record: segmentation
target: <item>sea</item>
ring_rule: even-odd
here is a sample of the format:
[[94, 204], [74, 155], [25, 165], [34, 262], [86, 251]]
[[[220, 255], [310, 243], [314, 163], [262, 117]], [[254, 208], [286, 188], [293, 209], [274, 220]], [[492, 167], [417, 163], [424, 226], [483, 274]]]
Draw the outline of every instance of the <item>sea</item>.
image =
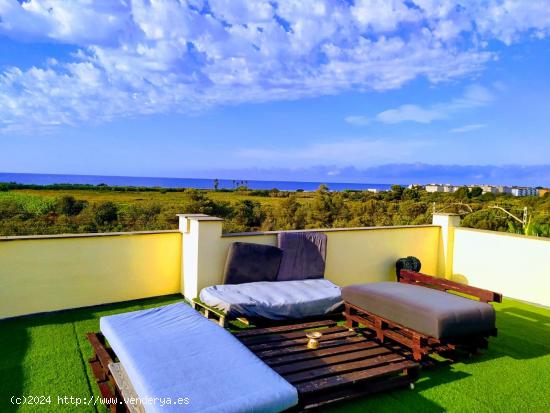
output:
[[[105, 184], [111, 186], [161, 187], [162, 188], [181, 188], [214, 189], [214, 179], [194, 178], [143, 177], [86, 175], [41, 174], [23, 173], [6, 173], [0, 172], [0, 182], [14, 182], [24, 184], [46, 185], [51, 184], [89, 184], [94, 185]], [[385, 190], [389, 189], [391, 185], [387, 184], [355, 183], [327, 182], [276, 181], [234, 179], [219, 179], [219, 189], [233, 189], [244, 184], [251, 189], [262, 189], [267, 190], [275, 188], [288, 191], [302, 190], [307, 191], [314, 191], [322, 184], [326, 184], [330, 190], [340, 191], [345, 190], [366, 190], [370, 189]]]

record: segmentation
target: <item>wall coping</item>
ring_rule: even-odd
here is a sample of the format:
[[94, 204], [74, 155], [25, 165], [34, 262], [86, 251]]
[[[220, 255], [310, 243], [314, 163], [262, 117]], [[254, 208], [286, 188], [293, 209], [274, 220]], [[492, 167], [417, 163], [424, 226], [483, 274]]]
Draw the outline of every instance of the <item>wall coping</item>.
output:
[[292, 230], [270, 231], [247, 232], [235, 233], [226, 233], [222, 234], [222, 237], [230, 237], [251, 236], [274, 235], [285, 232], [333, 232], [354, 231], [377, 230], [391, 230], [408, 229], [431, 228], [440, 228], [440, 225], [425, 224], [427, 225], [415, 225], [393, 226], [385, 226], [363, 227], [337, 228], [326, 228], [312, 229]]
[[485, 234], [490, 235], [497, 235], [516, 238], [520, 239], [541, 241], [550, 242], [550, 238], [546, 237], [529, 236], [527, 235], [512, 233], [497, 231], [478, 229], [474, 228], [462, 227], [454, 227], [455, 231], [459, 230], [460, 231], [473, 232]]
[[192, 220], [201, 221], [224, 221], [224, 219], [219, 217], [211, 216], [204, 214], [177, 214], [175, 215], [181, 218], [184, 218]]
[[158, 230], [154, 231], [144, 231], [122, 232], [91, 233], [67, 234], [58, 234], [36, 235], [14, 236], [0, 236], [0, 241], [13, 241], [53, 239], [76, 238], [86, 238], [103, 237], [126, 236], [146, 235], [161, 234], [180, 233], [180, 230]]

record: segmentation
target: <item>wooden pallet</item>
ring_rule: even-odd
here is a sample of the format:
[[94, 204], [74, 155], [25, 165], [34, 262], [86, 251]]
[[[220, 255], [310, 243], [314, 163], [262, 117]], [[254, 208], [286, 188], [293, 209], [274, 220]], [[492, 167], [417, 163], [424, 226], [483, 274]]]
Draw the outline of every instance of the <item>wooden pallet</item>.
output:
[[[464, 352], [471, 354], [477, 353], [479, 349], [486, 349], [488, 345], [488, 337], [497, 335], [497, 328], [483, 332], [450, 339], [438, 339], [421, 333], [345, 301], [345, 309], [346, 327], [351, 328], [361, 325], [368, 328], [375, 334], [378, 341], [383, 342], [387, 339], [392, 340], [410, 349], [415, 360], [421, 362], [429, 362], [428, 355], [433, 354], [448, 355], [449, 353]], [[398, 277], [398, 282], [434, 289], [446, 292], [456, 292], [486, 303], [493, 302], [503, 302], [501, 294], [471, 286], [407, 270], [401, 270]]]
[[[350, 329], [340, 326], [332, 319], [314, 322], [294, 324], [260, 329], [251, 329], [236, 333], [236, 337], [261, 359], [297, 388], [300, 402], [296, 410], [309, 410], [326, 404], [349, 399], [402, 386], [412, 385], [417, 377], [419, 365], [407, 357], [407, 352], [402, 352], [400, 346], [392, 344], [385, 345], [376, 341], [374, 335], [359, 329]], [[308, 349], [306, 345], [308, 340], [304, 332], [313, 330], [324, 333], [319, 340], [319, 348], [315, 350]]]
[[208, 319], [210, 319], [218, 323], [221, 327], [226, 328], [228, 320], [227, 321], [227, 316], [224, 312], [213, 307], [209, 306], [198, 299], [192, 299], [191, 304], [192, 308], [202, 314]]

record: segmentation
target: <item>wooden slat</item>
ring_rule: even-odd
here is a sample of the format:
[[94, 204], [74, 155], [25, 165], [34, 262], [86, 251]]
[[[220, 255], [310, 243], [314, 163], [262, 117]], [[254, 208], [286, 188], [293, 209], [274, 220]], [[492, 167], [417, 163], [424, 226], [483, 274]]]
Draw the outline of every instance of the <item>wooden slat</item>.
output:
[[113, 377], [123, 399], [126, 400], [134, 400], [136, 403], [127, 403], [125, 407], [129, 413], [145, 413], [145, 408], [141, 401], [132, 384], [126, 372], [121, 363], [114, 363], [109, 366], [109, 369]]
[[116, 397], [115, 396], [108, 384], [108, 382], [99, 382], [98, 384], [97, 382], [102, 397], [108, 400], [112, 400]]
[[403, 279], [410, 282], [423, 284], [429, 287], [438, 289], [442, 288], [445, 290], [455, 291], [479, 298], [481, 301], [488, 302], [502, 302], [502, 294], [452, 281], [423, 274], [408, 270], [400, 270], [400, 281]]
[[255, 329], [251, 329], [240, 332], [234, 333], [235, 337], [241, 338], [261, 335], [285, 332], [315, 328], [322, 327], [334, 327], [337, 323], [333, 320], [323, 320], [319, 321], [297, 324], [271, 327]]
[[113, 360], [99, 340], [97, 334], [93, 333], [87, 333], [87, 337], [104, 369], [107, 369], [110, 363], [113, 363]]
[[[261, 351], [256, 353], [257, 357], [264, 358], [275, 357], [290, 354], [304, 352], [311, 352], [312, 350], [307, 348], [305, 344], [295, 346], [280, 348], [278, 349]], [[331, 340], [319, 343], [319, 349], [323, 349], [345, 345], [360, 342], [365, 342], [367, 341], [364, 337], [360, 336], [351, 337], [340, 339]]]
[[[292, 339], [273, 343], [273, 342], [264, 343], [253, 345], [248, 346], [250, 350], [254, 352], [258, 352], [264, 350], [274, 349], [295, 346], [303, 346], [307, 345], [308, 339], [305, 335], [307, 333], [302, 332], [301, 338]], [[322, 342], [358, 335], [354, 331], [350, 331], [345, 328], [341, 328], [340, 331], [335, 332], [330, 334], [324, 334], [317, 340], [321, 343]]]
[[[270, 342], [275, 343], [281, 341], [305, 337], [305, 331], [295, 331], [293, 332], [272, 334], [268, 335], [255, 336], [249, 337], [239, 338], [241, 342], [247, 346], [250, 346], [263, 343], [268, 343]], [[332, 333], [337, 332], [348, 330], [348, 327], [336, 326], [335, 327], [321, 328], [317, 331], [323, 332], [323, 335]]]
[[95, 377], [98, 382], [107, 380], [107, 375], [99, 360], [95, 361], [90, 361], [89, 364]]
[[361, 370], [349, 373], [345, 373], [340, 375], [327, 377], [296, 384], [295, 386], [300, 394], [304, 394], [323, 391], [335, 387], [355, 383], [362, 380], [371, 379], [385, 375], [397, 373], [406, 369], [417, 368], [418, 364], [408, 360], [400, 362], [389, 364], [378, 367]]
[[354, 361], [376, 356], [390, 353], [391, 349], [381, 346], [377, 346], [369, 349], [357, 351], [331, 356], [324, 357], [305, 361], [282, 365], [273, 367], [273, 369], [283, 376], [287, 374], [295, 373], [301, 371], [340, 363]]
[[351, 361], [347, 363], [342, 363], [330, 366], [326, 366], [293, 374], [285, 375], [284, 378], [292, 384], [319, 379], [326, 376], [332, 376], [338, 374], [361, 370], [391, 363], [406, 360], [401, 356], [395, 353], [391, 353], [356, 361]]
[[303, 410], [311, 410], [315, 411], [320, 407], [326, 405], [353, 399], [375, 393], [386, 391], [405, 386], [414, 381], [410, 377], [403, 375], [398, 376], [394, 375], [389, 377], [384, 377], [378, 380], [370, 380], [364, 384], [360, 383], [356, 385], [344, 386], [328, 391], [324, 391], [316, 393], [309, 393], [306, 397], [302, 397], [302, 406]]
[[280, 356], [264, 359], [264, 362], [273, 367], [274, 366], [308, 360], [333, 355], [353, 352], [381, 346], [377, 343], [372, 341], [363, 341], [360, 342], [342, 346], [329, 348], [318, 350], [313, 350], [301, 353]]

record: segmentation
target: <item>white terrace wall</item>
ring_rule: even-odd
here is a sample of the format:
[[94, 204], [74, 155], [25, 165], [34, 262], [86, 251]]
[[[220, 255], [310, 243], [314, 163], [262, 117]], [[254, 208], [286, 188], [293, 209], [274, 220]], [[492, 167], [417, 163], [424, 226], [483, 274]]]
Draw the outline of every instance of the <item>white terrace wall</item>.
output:
[[[440, 226], [420, 226], [384, 227], [318, 230], [328, 235], [327, 262], [325, 274], [326, 278], [342, 286], [358, 283], [395, 280], [395, 262], [398, 258], [410, 255], [418, 257], [422, 263], [422, 271], [428, 274], [438, 275], [438, 262], [440, 258]], [[231, 234], [222, 235], [222, 219], [200, 215], [180, 215], [180, 229], [183, 235], [182, 292], [188, 299], [196, 298], [202, 288], [221, 283], [224, 264], [230, 244], [237, 241], [276, 245], [278, 232]]]
[[[276, 245], [278, 232], [233, 234], [222, 235], [222, 219], [201, 215], [181, 215], [179, 231], [25, 237], [0, 237], [0, 318], [143, 298], [181, 292], [188, 298], [195, 298], [203, 287], [220, 283], [228, 247], [232, 242], [239, 241]], [[328, 235], [326, 278], [340, 285], [395, 280], [394, 265], [397, 258], [412, 255], [421, 259], [423, 273], [451, 278], [465, 283], [500, 292], [509, 297], [550, 306], [550, 240], [456, 227], [458, 219], [448, 215], [433, 218], [437, 225], [320, 230]]]
[[504, 294], [505, 296], [550, 307], [550, 239], [487, 231], [464, 228], [454, 228], [453, 269], [453, 279], [458, 281]]

